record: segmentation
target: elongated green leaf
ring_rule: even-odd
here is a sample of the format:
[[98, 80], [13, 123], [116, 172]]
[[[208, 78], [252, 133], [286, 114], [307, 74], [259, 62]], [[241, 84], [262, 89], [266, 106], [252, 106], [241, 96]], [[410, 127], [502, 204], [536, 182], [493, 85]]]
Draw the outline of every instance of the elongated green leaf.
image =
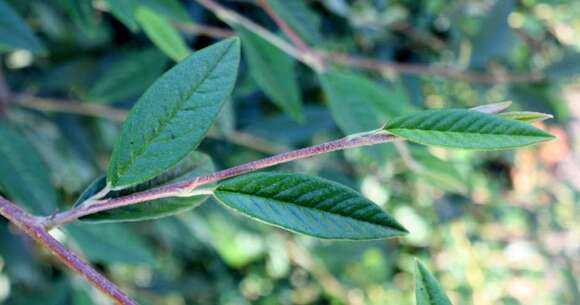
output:
[[242, 40], [244, 53], [247, 59], [251, 74], [261, 88], [275, 104], [293, 117], [296, 121], [303, 121], [304, 117], [302, 110], [302, 103], [296, 76], [295, 71], [295, 61], [283, 52], [252, 32], [242, 27], [235, 27], [236, 31], [240, 36]]
[[395, 220], [370, 201], [351, 189], [331, 181], [315, 177], [298, 174], [260, 172], [245, 175], [228, 180], [219, 185], [214, 194], [216, 198], [225, 205], [250, 217], [288, 230], [322, 238], [360, 240], [395, 237], [404, 235], [408, 232]]
[[[347, 135], [379, 128], [389, 119], [405, 113], [410, 109], [408, 98], [401, 90], [380, 85], [360, 74], [342, 71], [331, 70], [323, 74], [319, 75], [329, 108], [334, 119], [341, 131]], [[374, 159], [380, 161], [385, 159], [392, 147], [388, 146], [363, 147], [363, 151]]]
[[114, 149], [107, 176], [108, 183], [115, 189], [136, 185], [155, 177], [176, 164], [197, 147], [213, 123], [226, 99], [230, 94], [235, 83], [239, 61], [240, 44], [238, 38], [230, 38], [197, 52], [167, 72], [149, 88], [132, 109]]
[[314, 12], [310, 9], [304, 0], [267, 0], [277, 14], [294, 30], [296, 31], [299, 36], [307, 42], [313, 44], [319, 43], [322, 39], [320, 32], [321, 18]]
[[9, 198], [27, 207], [31, 212], [41, 214], [49, 214], [55, 212], [57, 205], [57, 196], [52, 186], [47, 167], [33, 146], [26, 139], [22, 134], [14, 129], [4, 119], [0, 121], [0, 157], [0, 188]]
[[529, 145], [553, 139], [553, 135], [525, 123], [475, 111], [459, 109], [444, 109], [442, 110], [431, 110], [414, 113], [395, 118], [387, 123], [384, 129], [391, 133], [411, 141], [423, 144], [453, 148], [493, 150], [498, 149], [507, 149]]
[[37, 38], [26, 24], [18, 15], [4, 0], [0, 0], [0, 52], [6, 50], [25, 49], [35, 53], [41, 53], [46, 51], [43, 45]]
[[444, 291], [441, 287], [436, 279], [422, 263], [416, 260], [416, 305], [451, 305], [451, 303]]
[[145, 240], [122, 225], [118, 224], [104, 224], [96, 225], [77, 223], [66, 225], [66, 231], [70, 233], [74, 240], [80, 247], [89, 260], [93, 262], [119, 263], [132, 264], [150, 264], [154, 262], [153, 252]]
[[528, 123], [542, 121], [553, 118], [553, 116], [549, 114], [537, 112], [521, 111], [518, 111], [514, 112], [507, 112], [498, 114], [499, 116], [511, 119]]
[[164, 53], [177, 62], [179, 62], [188, 56], [192, 52], [181, 35], [171, 24], [165, 17], [146, 7], [141, 6], [136, 9], [136, 19], [143, 29], [145, 33], [157, 47], [163, 51]]
[[108, 70], [102, 77], [98, 79], [89, 93], [89, 98], [94, 101], [108, 103], [122, 100], [138, 96], [144, 92], [162, 73], [168, 61], [167, 57], [156, 49], [148, 49], [143, 51], [132, 51], [122, 55]]
[[[170, 216], [197, 207], [209, 197], [203, 194], [198, 196], [165, 198], [149, 201], [125, 207], [118, 208], [101, 212], [83, 217], [81, 220], [92, 222], [106, 222], [139, 221]], [[117, 191], [113, 191], [103, 197], [104, 199], [117, 198], [161, 186], [180, 181], [193, 179], [195, 177], [209, 174], [213, 172], [214, 168], [212, 160], [206, 155], [198, 152], [194, 152], [170, 170], [155, 178], [145, 183], [125, 189]], [[94, 181], [79, 198], [75, 206], [79, 205], [102, 190], [106, 185], [106, 180], [104, 176]]]

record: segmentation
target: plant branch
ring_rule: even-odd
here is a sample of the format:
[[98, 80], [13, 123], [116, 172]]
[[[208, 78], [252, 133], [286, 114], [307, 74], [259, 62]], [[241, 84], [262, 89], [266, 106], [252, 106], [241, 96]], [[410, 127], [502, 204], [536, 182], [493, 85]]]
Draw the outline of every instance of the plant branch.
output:
[[6, 218], [17, 227], [55, 255], [68, 267], [82, 276], [94, 286], [104, 293], [119, 305], [136, 305], [138, 304], [122, 291], [113, 283], [99, 273], [86, 262], [64, 246], [47, 232], [43, 227], [41, 223], [42, 218], [32, 216], [16, 205], [0, 196], [0, 214]]
[[[201, 5], [211, 11], [220, 19], [228, 24], [241, 26], [253, 32], [277, 47], [284, 52], [319, 72], [324, 70], [324, 62], [332, 62], [339, 65], [378, 72], [392, 71], [409, 75], [426, 75], [444, 78], [462, 80], [476, 83], [495, 84], [501, 84], [517, 82], [534, 82], [542, 80], [545, 76], [541, 73], [534, 72], [519, 74], [513, 74], [506, 71], [494, 73], [469, 71], [462, 70], [451, 67], [438, 66], [423, 64], [388, 62], [372, 58], [364, 57], [341, 53], [310, 49], [310, 53], [288, 43], [263, 27], [243, 16], [225, 7], [213, 0], [195, 0]], [[280, 28], [284, 31], [285, 26], [275, 21], [280, 17], [271, 13], [264, 7]], [[289, 33], [285, 31], [287, 35], [291, 37]], [[265, 1], [260, 0], [260, 4]]]
[[302, 62], [316, 71], [322, 71], [323, 69], [322, 63], [316, 59], [317, 57], [309, 53], [300, 50], [268, 30], [249, 19], [231, 10], [212, 0], [195, 0], [201, 5], [212, 12], [221, 20], [231, 26], [238, 25], [243, 27], [253, 32], [269, 42], [290, 56]]
[[[97, 104], [92, 102], [82, 102], [71, 100], [66, 100], [40, 97], [24, 94], [20, 94], [14, 100], [15, 105], [25, 108], [45, 112], [54, 112], [75, 114], [106, 119], [118, 122], [123, 122], [128, 114], [128, 111], [110, 106]], [[214, 130], [210, 130], [208, 136], [213, 138], [225, 140], [234, 144], [260, 152], [270, 154], [274, 154], [279, 153], [288, 149], [286, 146], [268, 141], [250, 134], [239, 131], [234, 131], [229, 135], [220, 135]]]
[[122, 197], [98, 200], [85, 205], [81, 205], [70, 210], [46, 217], [41, 221], [46, 229], [72, 222], [81, 217], [107, 210], [136, 204], [147, 201], [163, 198], [181, 196], [188, 194], [198, 187], [246, 173], [274, 166], [279, 164], [340, 150], [383, 143], [394, 141], [398, 138], [385, 132], [380, 132], [374, 131], [370, 133], [363, 133], [308, 147], [275, 155], [267, 158], [254, 161], [190, 180], [176, 183], [141, 192], [132, 194]]

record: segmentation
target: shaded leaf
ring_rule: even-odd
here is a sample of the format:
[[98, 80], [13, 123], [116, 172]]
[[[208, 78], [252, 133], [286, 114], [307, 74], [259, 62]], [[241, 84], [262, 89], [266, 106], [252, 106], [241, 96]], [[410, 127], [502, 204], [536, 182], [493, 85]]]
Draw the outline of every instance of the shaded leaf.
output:
[[0, 0], [0, 51], [21, 49], [25, 49], [35, 53], [41, 53], [46, 51], [45, 48], [41, 42], [33, 33], [24, 21], [18, 15], [4, 0]]
[[529, 145], [553, 139], [552, 135], [525, 123], [475, 111], [459, 109], [444, 109], [442, 110], [431, 110], [414, 113], [395, 118], [387, 123], [384, 129], [391, 133], [411, 141], [423, 144], [453, 148], [493, 150], [498, 149], [506, 149]]
[[65, 226], [67, 230], [91, 262], [121, 263], [130, 264], [152, 264], [154, 261], [153, 251], [141, 237], [131, 231], [125, 226], [117, 224], [106, 224], [94, 225], [88, 224], [76, 223]]
[[[360, 74], [335, 70], [331, 70], [319, 75], [329, 108], [334, 119], [341, 131], [346, 135], [376, 129], [381, 127], [387, 119], [405, 113], [411, 108], [408, 99], [401, 89], [390, 88], [382, 86]], [[376, 160], [383, 160], [389, 153], [390, 146], [375, 146], [362, 149]]]
[[313, 11], [309, 8], [305, 1], [301, 0], [294, 0], [290, 1], [284, 0], [268, 0], [268, 2], [276, 13], [303, 39], [310, 44], [318, 44], [322, 39], [320, 32], [321, 18]]
[[0, 163], [0, 189], [11, 199], [27, 207], [31, 212], [41, 214], [49, 214], [54, 212], [57, 207], [57, 195], [53, 187], [46, 165], [31, 143], [28, 142], [25, 136], [10, 126], [6, 120], [0, 120]]
[[134, 51], [126, 53], [114, 63], [102, 77], [98, 79], [89, 93], [89, 99], [101, 102], [110, 102], [119, 101], [137, 96], [143, 93], [162, 73], [168, 61], [167, 57], [156, 49], [150, 49], [142, 51]]
[[240, 46], [239, 39], [231, 38], [197, 52], [167, 72], [149, 88], [132, 109], [124, 125], [114, 149], [107, 176], [108, 183], [115, 189], [136, 185], [149, 180], [175, 165], [197, 147], [213, 123], [225, 101], [231, 92], [236, 80]]
[[484, 66], [489, 59], [495, 57], [504, 56], [513, 47], [516, 40], [516, 35], [511, 29], [508, 23], [508, 17], [515, 6], [515, 0], [496, 0], [492, 9], [488, 12], [481, 25], [480, 32], [471, 40], [473, 41], [471, 63], [472, 66]]
[[451, 303], [444, 291], [441, 287], [436, 279], [422, 263], [416, 260], [416, 305], [451, 305]]
[[137, 31], [139, 27], [137, 20], [135, 16], [135, 9], [137, 6], [136, 0], [106, 0], [109, 6], [111, 13], [133, 32]]
[[181, 35], [171, 24], [167, 18], [146, 7], [141, 6], [136, 9], [136, 19], [143, 29], [145, 33], [157, 47], [161, 50], [168, 56], [177, 62], [179, 62], [190, 55], [191, 51], [190, 49]]
[[295, 72], [295, 61], [286, 54], [266, 41], [256, 34], [241, 27], [234, 27], [242, 40], [244, 53], [247, 59], [250, 73], [257, 83], [274, 103], [283, 110], [292, 116], [296, 121], [303, 121], [304, 117], [302, 110], [302, 102]]
[[[166, 198], [148, 201], [133, 205], [104, 211], [81, 218], [82, 221], [102, 222], [139, 221], [170, 216], [197, 207], [207, 199], [208, 195], [201, 195], [199, 196]], [[117, 191], [113, 191], [102, 198], [106, 199], [121, 197], [165, 185], [181, 181], [193, 179], [194, 177], [211, 174], [214, 170], [213, 162], [209, 156], [198, 152], [193, 152], [190, 156], [180, 162], [173, 168], [159, 176], [145, 183], [125, 189]], [[79, 198], [75, 204], [76, 207], [102, 190], [106, 185], [106, 177], [101, 177], [94, 181]]]
[[395, 237], [405, 235], [406, 231], [399, 223], [373, 203], [356, 192], [340, 184], [320, 178], [297, 174], [265, 172], [244, 175], [222, 182], [215, 191], [214, 196], [225, 205], [247, 216], [288, 230], [322, 238], [360, 240]]

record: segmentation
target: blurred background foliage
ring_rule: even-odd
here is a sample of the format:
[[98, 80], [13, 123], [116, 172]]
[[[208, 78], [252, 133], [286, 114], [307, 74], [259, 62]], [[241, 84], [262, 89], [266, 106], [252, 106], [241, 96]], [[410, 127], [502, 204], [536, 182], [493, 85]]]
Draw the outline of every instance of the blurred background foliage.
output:
[[[542, 125], [560, 139], [524, 150], [487, 153], [426, 148], [413, 145], [387, 145], [332, 154], [281, 166], [282, 170], [304, 172], [341, 182], [353, 187], [394, 215], [412, 233], [406, 238], [365, 242], [331, 242], [295, 235], [233, 215], [210, 200], [198, 208], [179, 215], [153, 221], [94, 225], [80, 222], [52, 232], [144, 304], [413, 304], [413, 256], [428, 264], [455, 304], [580, 304], [580, 202], [580, 158], [577, 141], [580, 130], [580, 2], [571, 0], [452, 0], [306, 0], [270, 1], [271, 6], [310, 46], [348, 71], [338, 88], [323, 88], [315, 73], [242, 28], [245, 55], [235, 92], [200, 150], [211, 156], [217, 168], [225, 168], [289, 149], [319, 143], [349, 133], [380, 127], [389, 117], [415, 109], [474, 106], [512, 99], [514, 108], [555, 114], [555, 118]], [[15, 98], [10, 105], [4, 105], [0, 135], [0, 159], [16, 154], [29, 161], [22, 169], [0, 168], [0, 191], [34, 212], [45, 215], [70, 207], [85, 187], [103, 173], [125, 112], [158, 76], [192, 51], [232, 34], [232, 29], [194, 1], [141, 0], [137, 11], [128, 6], [132, 1], [108, 0], [0, 0], [0, 66]], [[108, 304], [108, 300], [0, 219], [0, 304]], [[219, 2], [276, 33], [278, 27], [253, 0], [233, 0]], [[266, 56], [271, 66], [258, 62]]]

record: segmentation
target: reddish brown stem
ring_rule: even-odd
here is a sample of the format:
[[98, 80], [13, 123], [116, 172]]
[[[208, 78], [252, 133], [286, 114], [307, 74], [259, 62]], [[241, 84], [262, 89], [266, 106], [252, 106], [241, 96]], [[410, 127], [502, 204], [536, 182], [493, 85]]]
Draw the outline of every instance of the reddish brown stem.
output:
[[0, 214], [2, 215], [30, 237], [57, 256], [64, 264], [82, 276], [94, 286], [111, 298], [116, 304], [125, 305], [136, 305], [138, 304], [122, 291], [113, 283], [99, 273], [86, 262], [64, 246], [47, 232], [41, 224], [41, 218], [35, 217], [31, 215], [13, 203], [1, 197], [0, 198]]
[[135, 204], [156, 199], [186, 195], [193, 190], [201, 186], [242, 174], [254, 171], [295, 160], [307, 158], [321, 154], [351, 148], [376, 144], [390, 142], [397, 138], [390, 134], [382, 132], [371, 132], [364, 134], [354, 135], [329, 142], [279, 154], [263, 159], [258, 160], [220, 171], [207, 176], [198, 177], [192, 180], [177, 183], [121, 197], [101, 200], [66, 211], [46, 218], [43, 223], [46, 228], [57, 226], [71, 222], [81, 217], [102, 211]]

